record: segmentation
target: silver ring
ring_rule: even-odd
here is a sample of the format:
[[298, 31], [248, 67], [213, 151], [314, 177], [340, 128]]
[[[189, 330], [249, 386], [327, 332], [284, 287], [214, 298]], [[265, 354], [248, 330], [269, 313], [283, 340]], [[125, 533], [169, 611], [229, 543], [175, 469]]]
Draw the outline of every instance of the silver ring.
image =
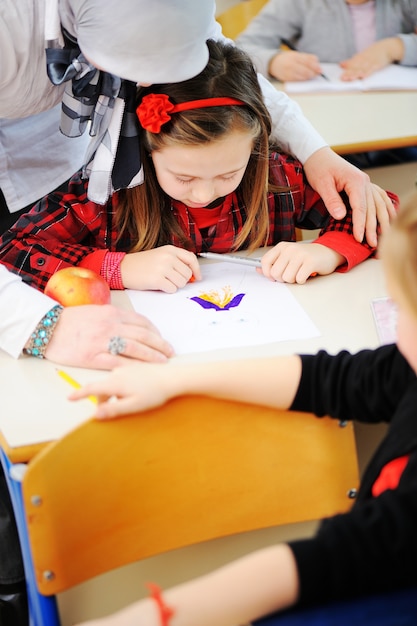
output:
[[115, 337], [111, 337], [108, 346], [108, 350], [112, 355], [116, 355], [121, 354], [125, 351], [127, 345], [126, 340], [119, 336], [113, 336]]

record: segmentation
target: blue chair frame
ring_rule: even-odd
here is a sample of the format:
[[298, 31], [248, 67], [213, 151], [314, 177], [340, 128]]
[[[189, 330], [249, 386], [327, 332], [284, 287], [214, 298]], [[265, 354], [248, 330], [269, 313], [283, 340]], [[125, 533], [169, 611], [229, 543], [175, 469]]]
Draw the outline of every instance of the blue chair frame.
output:
[[56, 598], [55, 596], [44, 596], [39, 593], [33, 573], [34, 569], [26, 525], [21, 482], [21, 478], [25, 470], [25, 464], [12, 464], [3, 449], [0, 446], [0, 459], [6, 479], [14, 512], [22, 554], [28, 594], [29, 620], [30, 626], [61, 626]]

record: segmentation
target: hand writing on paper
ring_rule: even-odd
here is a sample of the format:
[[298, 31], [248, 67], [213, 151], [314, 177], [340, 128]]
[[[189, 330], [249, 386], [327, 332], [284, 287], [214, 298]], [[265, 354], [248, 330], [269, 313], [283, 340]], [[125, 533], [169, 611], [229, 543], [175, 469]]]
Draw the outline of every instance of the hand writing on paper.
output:
[[168, 293], [175, 293], [178, 289], [183, 287], [191, 280], [201, 280], [201, 273], [199, 264], [195, 254], [187, 250], [170, 245], [160, 247], [145, 251], [130, 253], [125, 256], [121, 263], [121, 270], [123, 283], [126, 288], [141, 290], [158, 290]]
[[271, 75], [279, 80], [284, 82], [291, 81], [303, 81], [311, 79], [321, 74], [321, 67], [317, 56], [316, 55], [295, 51], [281, 51], [271, 59], [268, 70]]

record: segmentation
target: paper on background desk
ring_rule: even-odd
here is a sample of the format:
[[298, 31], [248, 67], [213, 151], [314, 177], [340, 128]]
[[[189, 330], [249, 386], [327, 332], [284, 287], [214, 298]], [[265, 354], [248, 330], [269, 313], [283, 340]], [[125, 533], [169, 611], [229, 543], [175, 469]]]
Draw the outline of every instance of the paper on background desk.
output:
[[392, 64], [378, 71], [364, 79], [352, 81], [341, 81], [340, 77], [343, 71], [338, 64], [326, 63], [321, 63], [322, 72], [331, 80], [327, 80], [320, 76], [307, 81], [287, 82], [284, 85], [285, 91], [289, 93], [339, 92], [360, 91], [372, 91], [377, 90], [382, 91], [411, 90], [417, 90], [417, 68], [408, 67]]
[[[126, 290], [135, 310], [149, 318], [156, 325], [163, 337], [171, 343], [177, 355], [225, 348], [258, 345], [289, 340], [309, 338], [319, 336], [320, 332], [305, 311], [299, 304], [286, 285], [270, 281], [257, 273], [255, 268], [220, 262], [202, 266], [203, 280], [187, 285], [172, 295], [157, 291], [144, 291]], [[228, 300], [237, 305], [219, 310], [212, 308], [203, 308], [203, 304], [207, 306], [206, 301], [199, 302], [192, 299], [211, 292], [213, 301]]]
[[377, 331], [380, 344], [385, 345], [395, 343], [397, 338], [397, 319], [398, 317], [397, 308], [394, 302], [388, 297], [379, 297], [381, 298], [376, 298], [371, 301], [372, 310]]

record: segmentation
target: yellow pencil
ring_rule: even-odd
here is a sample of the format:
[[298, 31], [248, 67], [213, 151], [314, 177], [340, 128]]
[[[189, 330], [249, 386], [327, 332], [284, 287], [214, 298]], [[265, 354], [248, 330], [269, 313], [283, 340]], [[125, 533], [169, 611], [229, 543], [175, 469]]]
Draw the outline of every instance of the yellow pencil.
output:
[[[61, 378], [62, 378], [74, 388], [77, 389], [81, 388], [82, 385], [79, 383], [74, 379], [66, 372], [62, 370], [58, 369], [56, 370], [58, 374]], [[90, 401], [96, 404], [98, 403], [97, 397], [91, 395], [87, 397]]]

